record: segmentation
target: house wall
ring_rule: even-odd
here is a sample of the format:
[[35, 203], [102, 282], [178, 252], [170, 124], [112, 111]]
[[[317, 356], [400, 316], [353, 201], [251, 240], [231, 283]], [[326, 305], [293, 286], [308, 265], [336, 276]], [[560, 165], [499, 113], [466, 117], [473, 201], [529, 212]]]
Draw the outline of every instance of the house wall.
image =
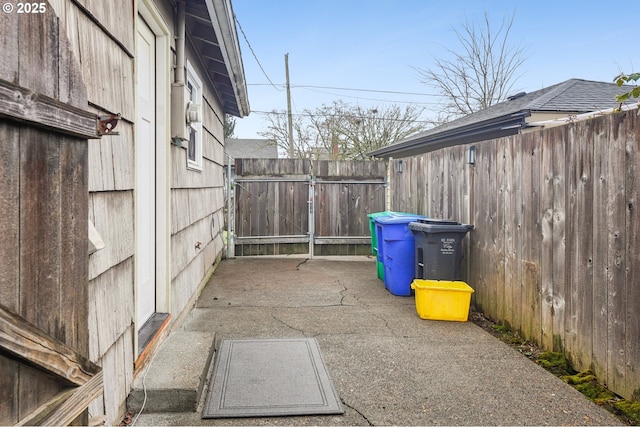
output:
[[[135, 139], [134, 135], [136, 90], [135, 85], [135, 51], [136, 17], [140, 4], [135, 0], [104, 1], [100, 0], [52, 0], [50, 3], [70, 37], [73, 52], [79, 60], [82, 75], [87, 87], [89, 110], [123, 114], [116, 128], [117, 134], [89, 141], [89, 216], [105, 243], [105, 247], [89, 256], [89, 357], [104, 369], [104, 397], [97, 400], [90, 406], [90, 416], [106, 415], [106, 425], [117, 424], [126, 412], [126, 399], [134, 380], [134, 364], [137, 358], [136, 335], [140, 325], [135, 324]], [[168, 290], [165, 299], [165, 311], [170, 311], [174, 324], [188, 310], [222, 252], [221, 227], [223, 223], [223, 109], [188, 40], [186, 57], [197, 69], [203, 83], [204, 106], [203, 170], [199, 172], [186, 169], [186, 149], [171, 145], [168, 162], [168, 206], [156, 207], [167, 211], [170, 227], [169, 250], [170, 260], [157, 260], [171, 264], [166, 278], [158, 277], [159, 281], [166, 280]], [[150, 2], [156, 13], [170, 30], [171, 52], [166, 53], [175, 63], [175, 53], [173, 8], [169, 1]], [[173, 77], [173, 68], [165, 71]]]
[[397, 160], [390, 161], [391, 210], [413, 212], [475, 224], [466, 241], [464, 272], [468, 282], [475, 290], [473, 300], [477, 309], [493, 320], [508, 327], [547, 350], [564, 352], [577, 370], [591, 369], [612, 391], [628, 399], [640, 399], [640, 346], [638, 342], [640, 323], [636, 314], [640, 307], [640, 226], [637, 207], [639, 166], [640, 116], [630, 111], [533, 132], [474, 144], [476, 153], [475, 165], [466, 164], [465, 146], [452, 147], [402, 160], [405, 171], [397, 173]]
[[135, 117], [134, 56], [135, 51], [133, 2], [124, 0], [113, 2], [90, 0], [76, 2], [68, 0], [52, 0], [50, 3], [66, 29], [74, 52], [79, 61], [88, 96], [88, 109], [100, 113], [121, 113], [122, 117], [117, 126], [118, 134], [89, 141], [89, 216], [105, 243], [105, 248], [89, 256], [89, 351], [91, 360], [102, 366], [104, 373], [104, 398], [97, 399], [90, 407], [90, 416], [106, 415], [107, 424], [115, 424], [125, 411], [125, 400], [133, 381], [135, 302], [133, 292], [134, 262], [134, 146], [133, 129]]
[[186, 58], [203, 82], [203, 103], [202, 107], [203, 127], [203, 156], [202, 171], [187, 168], [187, 151], [185, 147], [171, 146], [171, 313], [180, 313], [184, 307], [193, 303], [199, 287], [204, 285], [204, 281], [212, 271], [212, 266], [221, 256], [223, 247], [222, 230], [224, 226], [223, 208], [225, 203], [224, 196], [224, 112], [221, 104], [188, 37], [186, 47]]

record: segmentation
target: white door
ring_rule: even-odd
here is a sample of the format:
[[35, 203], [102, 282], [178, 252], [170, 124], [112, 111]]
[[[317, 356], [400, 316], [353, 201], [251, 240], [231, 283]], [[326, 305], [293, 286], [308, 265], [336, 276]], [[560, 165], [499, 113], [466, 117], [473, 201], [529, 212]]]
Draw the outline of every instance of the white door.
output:
[[139, 18], [138, 27], [136, 54], [137, 64], [137, 114], [135, 126], [135, 158], [136, 182], [135, 193], [136, 225], [135, 223], [136, 243], [135, 262], [136, 278], [137, 326], [139, 330], [156, 310], [156, 297], [155, 292], [156, 286], [155, 227], [156, 208], [155, 195], [156, 191], [155, 150], [155, 90], [155, 36], [147, 25]]

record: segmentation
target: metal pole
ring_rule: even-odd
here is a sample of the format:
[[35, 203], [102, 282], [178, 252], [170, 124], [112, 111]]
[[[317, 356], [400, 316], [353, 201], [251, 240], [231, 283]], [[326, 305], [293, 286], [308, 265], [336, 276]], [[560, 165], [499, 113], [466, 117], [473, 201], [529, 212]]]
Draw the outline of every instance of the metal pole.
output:
[[385, 211], [391, 211], [391, 191], [392, 193], [391, 184], [391, 169], [393, 162], [393, 157], [389, 157], [387, 164], [387, 169], [385, 177]]
[[312, 176], [309, 181], [309, 194], [308, 209], [309, 247], [309, 258], [313, 258], [314, 254], [314, 236], [315, 232], [314, 213], [314, 198], [315, 200], [314, 190], [315, 182]]
[[231, 246], [232, 242], [232, 235], [233, 231], [231, 221], [232, 223], [232, 219], [231, 210], [232, 209], [231, 202], [231, 191], [233, 191], [232, 185], [231, 166], [231, 155], [227, 154], [228, 158], [227, 171], [227, 259], [232, 258], [232, 250]]
[[288, 152], [289, 158], [294, 158], [295, 153], [294, 150], [293, 129], [292, 122], [291, 97], [290, 88], [289, 72], [288, 59], [288, 52], [285, 56], [286, 87], [287, 100], [288, 122], [288, 139], [289, 143]]

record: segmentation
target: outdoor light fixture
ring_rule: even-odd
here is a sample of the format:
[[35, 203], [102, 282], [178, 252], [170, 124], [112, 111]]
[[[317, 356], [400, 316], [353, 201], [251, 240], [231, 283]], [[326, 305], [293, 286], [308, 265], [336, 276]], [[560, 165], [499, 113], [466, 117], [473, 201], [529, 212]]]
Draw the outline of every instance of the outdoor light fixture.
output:
[[397, 171], [398, 173], [402, 173], [403, 171], [403, 162], [402, 160], [398, 160], [397, 165]]
[[472, 165], [476, 164], [475, 163], [475, 146], [468, 146], [466, 150], [466, 158], [467, 164]]

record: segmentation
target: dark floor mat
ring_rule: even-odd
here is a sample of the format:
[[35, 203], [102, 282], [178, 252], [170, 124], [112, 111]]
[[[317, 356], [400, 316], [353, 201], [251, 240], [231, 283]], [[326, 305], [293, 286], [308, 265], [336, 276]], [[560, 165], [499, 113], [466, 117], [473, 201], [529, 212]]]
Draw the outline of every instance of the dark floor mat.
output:
[[327, 414], [343, 414], [344, 410], [330, 378], [316, 340], [312, 338], [304, 339], [259, 339], [223, 340], [217, 353], [213, 375], [202, 417], [208, 418], [274, 416]]

